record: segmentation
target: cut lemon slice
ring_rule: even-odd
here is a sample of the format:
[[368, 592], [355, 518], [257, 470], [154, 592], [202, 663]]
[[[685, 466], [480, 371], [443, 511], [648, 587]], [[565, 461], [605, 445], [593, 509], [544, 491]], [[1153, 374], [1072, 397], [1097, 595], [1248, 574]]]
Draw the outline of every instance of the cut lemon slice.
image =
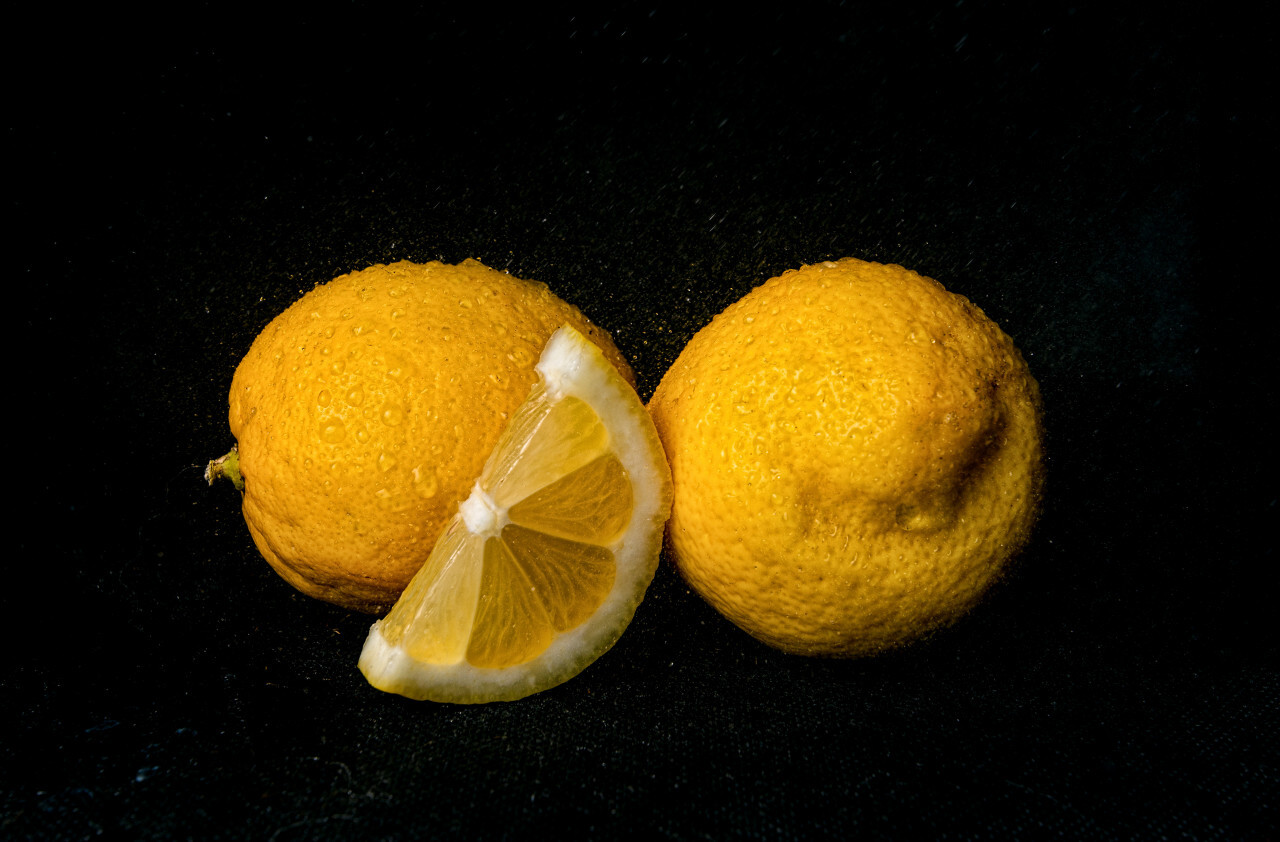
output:
[[431, 554], [386, 617], [371, 626], [358, 666], [375, 688], [417, 699], [469, 703], [519, 699], [571, 679], [611, 647], [629, 624], [654, 574], [672, 498], [670, 472], [653, 423], [638, 395], [591, 342], [567, 325], [551, 336], [536, 368], [540, 380], [511, 419], [472, 490], [438, 540]]

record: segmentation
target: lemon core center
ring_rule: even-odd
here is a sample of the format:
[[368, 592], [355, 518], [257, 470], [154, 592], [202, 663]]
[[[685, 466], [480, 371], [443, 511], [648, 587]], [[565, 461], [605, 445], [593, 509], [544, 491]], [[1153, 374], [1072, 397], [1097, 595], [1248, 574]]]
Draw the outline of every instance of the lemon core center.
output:
[[481, 483], [477, 480], [469, 497], [459, 505], [459, 512], [467, 528], [472, 534], [483, 537], [496, 537], [510, 521], [507, 508], [500, 505], [483, 489]]

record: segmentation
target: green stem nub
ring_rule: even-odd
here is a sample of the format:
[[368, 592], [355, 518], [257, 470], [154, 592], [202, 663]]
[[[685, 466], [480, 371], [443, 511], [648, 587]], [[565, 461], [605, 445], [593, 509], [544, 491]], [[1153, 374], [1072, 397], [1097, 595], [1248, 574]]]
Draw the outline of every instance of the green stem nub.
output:
[[244, 489], [244, 480], [239, 468], [238, 446], [234, 446], [229, 453], [208, 463], [205, 472], [205, 478], [211, 486], [219, 478], [229, 479], [237, 490], [243, 493]]

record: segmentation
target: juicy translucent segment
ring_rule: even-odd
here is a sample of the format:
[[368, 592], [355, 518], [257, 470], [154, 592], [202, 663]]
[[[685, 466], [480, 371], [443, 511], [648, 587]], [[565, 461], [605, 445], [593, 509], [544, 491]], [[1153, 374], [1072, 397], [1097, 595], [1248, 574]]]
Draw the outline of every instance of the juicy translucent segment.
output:
[[435, 546], [427, 561], [411, 581], [404, 593], [381, 623], [382, 634], [389, 644], [402, 645], [414, 660], [439, 664], [455, 663], [464, 657], [470, 636], [481, 586], [484, 538], [468, 531], [460, 520], [455, 518]]
[[477, 667], [505, 667], [529, 661], [546, 650], [558, 633], [574, 628], [593, 614], [613, 586], [616, 571], [613, 554], [604, 548], [545, 535], [514, 525], [507, 525], [501, 538], [491, 536], [485, 544], [483, 573], [474, 626], [465, 659]]
[[607, 547], [627, 530], [635, 506], [631, 480], [617, 456], [609, 450], [609, 433], [593, 409], [582, 400], [567, 396], [554, 404], [540, 385], [512, 419], [479, 483], [498, 506], [508, 506], [508, 522], [498, 535], [472, 533], [460, 518], [454, 521], [380, 627], [388, 644], [401, 645], [413, 659], [434, 665], [465, 661], [477, 667], [501, 668], [527, 662], [545, 651], [559, 633], [575, 628], [595, 612], [612, 590], [617, 572], [613, 553]]
[[607, 452], [609, 448], [609, 432], [589, 405], [576, 397], [566, 397], [552, 404], [540, 382], [534, 388], [525, 404], [517, 411], [485, 468], [481, 482], [497, 504], [511, 508], [548, 484], [569, 474]]
[[573, 472], [547, 485], [510, 507], [507, 514], [511, 522], [550, 535], [605, 546], [617, 539], [628, 526], [634, 505], [631, 481], [619, 460], [611, 453], [605, 453]]

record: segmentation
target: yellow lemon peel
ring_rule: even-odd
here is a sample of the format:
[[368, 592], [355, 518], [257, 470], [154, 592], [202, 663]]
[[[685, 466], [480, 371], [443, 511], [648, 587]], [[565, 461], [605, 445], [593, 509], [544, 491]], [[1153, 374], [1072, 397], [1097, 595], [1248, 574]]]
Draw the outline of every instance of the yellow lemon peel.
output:
[[848, 657], [868, 655], [910, 642], [961, 617], [980, 599], [1027, 540], [1037, 513], [1043, 477], [1041, 404], [1037, 385], [1013, 342], [973, 304], [931, 280], [901, 267], [847, 259], [803, 267], [770, 280], [729, 307], [693, 338], [665, 375], [649, 405], [672, 467], [675, 497], [667, 535], [673, 561], [691, 587], [734, 623], [767, 644], [792, 653]]

